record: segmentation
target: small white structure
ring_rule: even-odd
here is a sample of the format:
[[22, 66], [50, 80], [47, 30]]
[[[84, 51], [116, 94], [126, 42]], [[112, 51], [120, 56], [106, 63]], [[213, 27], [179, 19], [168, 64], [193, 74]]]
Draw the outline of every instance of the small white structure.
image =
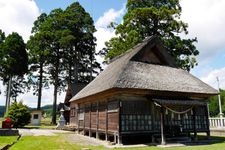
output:
[[42, 115], [42, 110], [32, 110], [31, 113], [31, 125], [38, 126], [40, 126]]
[[56, 129], [62, 129], [65, 125], [66, 120], [65, 119], [63, 113], [64, 111], [62, 107], [60, 110], [61, 115], [60, 116], [59, 121], [57, 125]]

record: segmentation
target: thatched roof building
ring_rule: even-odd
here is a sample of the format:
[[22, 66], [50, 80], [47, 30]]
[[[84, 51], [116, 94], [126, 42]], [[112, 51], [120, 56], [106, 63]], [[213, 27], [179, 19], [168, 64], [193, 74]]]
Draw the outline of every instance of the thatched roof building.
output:
[[128, 51], [112, 60], [105, 70], [99, 74], [96, 78], [73, 97], [70, 100], [70, 124], [77, 127], [77, 131], [86, 135], [100, 137], [104, 136], [106, 140], [113, 137], [115, 142], [122, 143], [128, 141], [129, 137], [138, 136], [146, 136], [153, 141], [159, 135], [161, 135], [161, 143], [165, 145], [165, 137], [188, 135], [194, 134], [195, 139], [198, 132], [206, 132], [209, 136], [208, 112], [206, 103], [209, 97], [218, 93], [216, 90], [192, 75], [188, 72], [178, 67], [173, 59], [167, 52], [163, 45], [157, 37], [151, 37], [144, 40], [144, 41]]
[[[124, 54], [114, 59], [108, 66], [104, 71], [82, 90], [69, 101], [80, 100], [101, 94], [110, 90], [117, 89], [119, 93], [121, 91], [118, 89], [135, 89], [154, 92], [158, 91], [165, 92], [177, 92], [187, 94], [196, 94], [200, 96], [205, 96], [214, 95], [218, 93], [217, 91], [208, 85], [192, 75], [188, 72], [184, 70], [177, 67], [174, 61], [171, 57], [167, 52], [160, 41], [155, 37], [151, 37], [145, 39], [142, 43], [133, 48]], [[148, 55], [146, 56], [146, 52]]]

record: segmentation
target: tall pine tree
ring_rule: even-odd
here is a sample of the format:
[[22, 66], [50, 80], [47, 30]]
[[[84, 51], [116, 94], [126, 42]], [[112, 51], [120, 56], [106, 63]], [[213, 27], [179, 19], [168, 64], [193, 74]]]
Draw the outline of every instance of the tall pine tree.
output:
[[106, 55], [106, 59], [111, 59], [114, 57], [123, 53], [137, 44], [142, 41], [146, 37], [155, 35], [159, 37], [164, 43], [169, 52], [175, 59], [178, 65], [184, 69], [189, 70], [194, 67], [197, 63], [195, 57], [200, 53], [193, 44], [198, 41], [196, 38], [192, 39], [185, 39], [181, 37], [181, 34], [188, 34], [187, 28], [188, 26], [187, 24], [180, 20], [181, 12], [182, 10], [178, 0], [128, 0], [126, 7], [127, 7], [127, 12], [123, 18], [123, 23], [115, 27], [117, 37], [112, 38], [109, 42], [106, 42], [106, 48], [102, 50], [101, 54]]

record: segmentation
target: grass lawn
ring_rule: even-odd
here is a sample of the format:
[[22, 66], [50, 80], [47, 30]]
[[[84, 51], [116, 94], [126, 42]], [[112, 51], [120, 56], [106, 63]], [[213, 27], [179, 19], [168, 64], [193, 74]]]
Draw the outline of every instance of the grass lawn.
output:
[[16, 141], [18, 137], [19, 136], [0, 136], [0, 149], [4, 146], [8, 144], [10, 144]]
[[[49, 149], [53, 150], [57, 149], [64, 150], [80, 150], [84, 147], [88, 147], [87, 146], [83, 146], [76, 144], [72, 144], [67, 141], [63, 138], [63, 135], [60, 135], [56, 136], [27, 136], [21, 137], [21, 139], [14, 145], [9, 149], [12, 150], [44, 150]], [[99, 146], [97, 147], [90, 147], [88, 148], [99, 150], [104, 149], [104, 147], [103, 146]]]
[[[9, 149], [12, 150], [22, 150], [20, 149], [27, 150], [44, 150], [48, 149], [55, 150], [55, 149], [59, 150], [80, 150], [83, 148], [89, 148], [92, 150], [104, 150], [108, 149], [102, 146], [87, 146], [79, 145], [79, 143], [70, 142], [65, 138], [66, 134], [59, 134], [56, 136], [24, 136], [15, 144]], [[117, 150], [191, 150], [221, 150], [225, 149], [225, 137], [212, 137], [212, 141], [208, 144], [206, 145], [192, 146], [178, 147], [164, 148], [160, 148], [155, 146], [150, 146], [137, 148], [117, 148]], [[44, 119], [42, 118], [41, 126], [27, 126], [25, 127], [32, 128], [52, 128], [56, 127], [50, 124], [51, 120], [51, 118], [46, 118]], [[2, 148], [1, 147], [7, 144], [9, 144], [16, 140], [17, 136], [10, 136], [12, 137], [6, 136], [0, 136], [0, 149]], [[0, 119], [0, 124], [1, 122], [1, 117]]]
[[[60, 134], [56, 136], [27, 136], [21, 137], [21, 139], [14, 145], [9, 149], [12, 150], [21, 150], [19, 149], [27, 150], [31, 150], [29, 149], [36, 150], [44, 150], [48, 149], [55, 150], [53, 149], [70, 150], [79, 150], [83, 148], [89, 148], [92, 150], [105, 150], [106, 148], [102, 146], [82, 146], [77, 143], [78, 144], [71, 143], [64, 138], [65, 134]], [[225, 137], [212, 137], [212, 142], [206, 145], [192, 146], [179, 147], [165, 148], [160, 148], [155, 146], [151, 146], [136, 148], [117, 148], [117, 150], [191, 150], [221, 150], [225, 149]]]

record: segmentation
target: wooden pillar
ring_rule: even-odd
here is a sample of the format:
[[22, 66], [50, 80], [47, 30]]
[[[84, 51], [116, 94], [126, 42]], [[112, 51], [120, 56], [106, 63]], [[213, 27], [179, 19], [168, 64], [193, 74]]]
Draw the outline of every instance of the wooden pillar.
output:
[[[152, 124], [151, 129], [153, 131], [155, 131], [155, 119], [156, 121], [155, 116], [156, 112], [155, 114], [156, 109], [154, 103], [152, 102], [150, 102], [151, 106], [151, 126]], [[155, 138], [154, 134], [152, 134], [151, 139], [152, 143], [155, 143]]]
[[164, 132], [164, 109], [161, 105], [161, 111], [160, 115], [161, 123], [161, 145], [165, 145], [166, 143]]
[[83, 133], [81, 134], [85, 135], [85, 120], [86, 116], [85, 118], [86, 112], [85, 113], [86, 109], [86, 106], [84, 104], [83, 109], [84, 118], [83, 121]]
[[99, 102], [98, 100], [97, 104], [96, 108], [97, 106], [96, 111], [96, 138], [99, 139], [99, 135], [98, 131], [99, 125]]
[[91, 116], [92, 104], [90, 102], [89, 109], [89, 136], [91, 137], [92, 136], [91, 127]]
[[122, 140], [121, 129], [121, 124], [122, 118], [121, 120], [122, 110], [121, 112], [122, 108], [122, 102], [123, 101], [119, 100], [118, 113], [118, 131], [117, 144], [122, 144]]
[[207, 104], [205, 108], [206, 112], [205, 110], [206, 123], [207, 129], [206, 135], [207, 133], [207, 138], [210, 139], [210, 132], [209, 121], [209, 117], [208, 104]]
[[117, 143], [117, 135], [114, 131], [113, 135], [114, 137], [114, 143]]
[[108, 101], [106, 100], [105, 107], [106, 117], [106, 121], [105, 124], [106, 122], [105, 133], [105, 140], [108, 141]]
[[195, 111], [196, 107], [193, 107], [193, 120], [194, 134], [194, 141], [197, 141], [197, 135], [196, 122], [196, 109]]
[[77, 131], [79, 135], [79, 118], [80, 110], [80, 106], [78, 104], [77, 111]]

